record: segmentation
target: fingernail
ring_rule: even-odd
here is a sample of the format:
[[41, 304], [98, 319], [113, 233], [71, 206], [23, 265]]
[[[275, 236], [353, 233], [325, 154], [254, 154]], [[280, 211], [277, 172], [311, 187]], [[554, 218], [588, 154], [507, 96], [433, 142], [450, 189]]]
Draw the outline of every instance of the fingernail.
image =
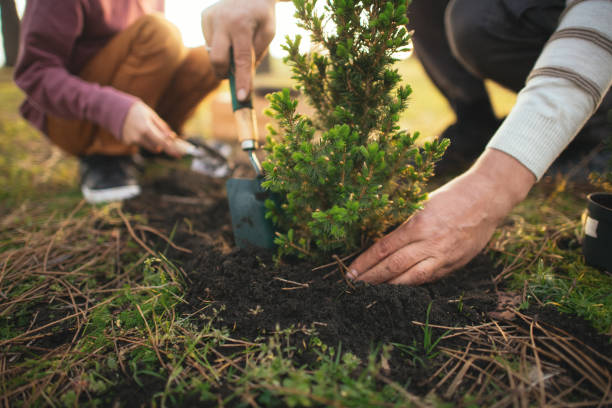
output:
[[358, 273], [355, 269], [351, 269], [347, 274], [347, 277], [352, 280], [354, 280], [358, 277]]
[[247, 93], [245, 89], [239, 89], [237, 93], [237, 98], [240, 100], [245, 100], [247, 97]]

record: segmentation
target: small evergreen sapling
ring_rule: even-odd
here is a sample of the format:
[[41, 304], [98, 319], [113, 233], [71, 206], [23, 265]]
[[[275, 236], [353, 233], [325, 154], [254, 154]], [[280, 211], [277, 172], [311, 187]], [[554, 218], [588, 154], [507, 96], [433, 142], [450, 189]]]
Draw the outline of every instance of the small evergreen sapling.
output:
[[[262, 185], [282, 198], [277, 202], [267, 201], [268, 214], [279, 230], [276, 240], [281, 255], [289, 254], [313, 258], [334, 252], [349, 253], [370, 243], [390, 228], [402, 222], [418, 209], [425, 199], [424, 184], [433, 175], [434, 163], [442, 157], [449, 142], [436, 140], [417, 147], [418, 132], [412, 135], [398, 127], [399, 115], [406, 107], [412, 88], [400, 85], [401, 77], [393, 66], [397, 53], [409, 51], [411, 37], [406, 27], [407, 0], [326, 0], [324, 17], [315, 11], [316, 0], [294, 0], [299, 25], [309, 31], [317, 51], [304, 55], [299, 50], [301, 38], [288, 39], [284, 48], [289, 54], [284, 60], [292, 67], [293, 77], [316, 111], [316, 117], [310, 118], [296, 113], [297, 101], [293, 100], [288, 89], [269, 95], [270, 107], [266, 112], [278, 122], [278, 130], [271, 127], [265, 148], [269, 154], [263, 165], [267, 179]], [[332, 32], [326, 32], [325, 28], [332, 26]]]

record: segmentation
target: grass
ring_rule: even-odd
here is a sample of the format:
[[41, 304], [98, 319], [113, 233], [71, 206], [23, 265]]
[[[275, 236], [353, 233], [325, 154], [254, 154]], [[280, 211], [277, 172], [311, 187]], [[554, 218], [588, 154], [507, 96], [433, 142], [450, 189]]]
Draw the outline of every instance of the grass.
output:
[[434, 331], [429, 323], [429, 319], [432, 303], [430, 303], [427, 309], [425, 323], [422, 327], [423, 333], [423, 340], [421, 344], [418, 343], [416, 339], [414, 339], [411, 345], [392, 343], [402, 354], [410, 357], [414, 366], [417, 362], [424, 367], [428, 365], [430, 361], [437, 357], [439, 353], [436, 349], [441, 340], [450, 332], [448, 331], [436, 338], [434, 338]]
[[0, 157], [0, 183], [3, 187], [0, 191], [0, 211], [5, 214], [12, 208], [26, 202], [39, 201], [49, 197], [54, 197], [48, 203], [49, 208], [69, 208], [80, 199], [80, 193], [76, 187], [76, 161], [65, 157], [58, 149], [52, 148], [42, 140], [35, 130], [20, 119], [17, 108], [23, 99], [23, 95], [11, 81], [12, 70], [0, 68], [0, 101], [2, 101], [0, 111]]
[[489, 246], [491, 251], [498, 254], [498, 262], [504, 265], [504, 269], [497, 280], [509, 279], [511, 286], [517, 290], [521, 291], [524, 304], [552, 305], [558, 308], [561, 312], [580, 316], [591, 322], [599, 332], [612, 334], [612, 278], [610, 274], [585, 265], [583, 256], [580, 249], [580, 241], [582, 233], [581, 215], [585, 207], [584, 194], [577, 195], [566, 191], [546, 193], [544, 188], [539, 188], [531, 193], [530, 199], [519, 205], [510, 218], [510, 222], [500, 228]]
[[[341, 345], [323, 345], [312, 330], [308, 349], [316, 351], [316, 361], [306, 366], [295, 365], [294, 357], [303, 352], [286, 342], [295, 329], [281, 327], [267, 343], [253, 343], [231, 338], [216, 322], [218, 312], [212, 304], [189, 316], [178, 313], [188, 279], [181, 267], [165, 256], [165, 245], [157, 246], [140, 235], [148, 225], [138, 214], [124, 214], [120, 205], [92, 206], [83, 203], [76, 183], [76, 162], [50, 146], [16, 114], [22, 95], [10, 81], [10, 70], [0, 70], [0, 246], [0, 406], [94, 406], [125, 405], [178, 406], [189, 403], [232, 404], [247, 406], [445, 406], [442, 397], [456, 395], [464, 378], [481, 376], [482, 381], [470, 389], [464, 404], [487, 405], [498, 399], [536, 404], [548, 395], [528, 381], [528, 373], [544, 373], [556, 367], [538, 367], [538, 350], [576, 346], [552, 344], [563, 334], [552, 335], [549, 329], [532, 322], [498, 327], [441, 328], [431, 324], [427, 313], [423, 327], [424, 343], [417, 346], [419, 359], [447, 359], [431, 382], [436, 392], [425, 399], [415, 397], [387, 378], [389, 348], [374, 350], [365, 362], [342, 350]], [[566, 313], [587, 318], [601, 332], [609, 332], [612, 324], [612, 277], [585, 266], [578, 245], [584, 194], [570, 187], [558, 191], [554, 182], [536, 188], [498, 231], [488, 250], [504, 269], [497, 281], [506, 281], [521, 293], [523, 304], [549, 304]], [[412, 60], [400, 68], [415, 88], [414, 104], [403, 119], [408, 127], [421, 130], [425, 135], [435, 135], [454, 119], [449, 109], [426, 79], [419, 65]], [[477, 355], [447, 348], [443, 339], [458, 335], [475, 344], [492, 338]], [[600, 366], [578, 366], [587, 372], [584, 382], [603, 389]], [[497, 112], [506, 112], [514, 97], [497, 88], [493, 89]], [[588, 354], [584, 361], [600, 361], [586, 350], [571, 350]], [[526, 351], [523, 357], [508, 354], [523, 347]], [[529, 327], [544, 340], [529, 335]], [[433, 329], [447, 332], [435, 338]], [[231, 390], [220, 396], [218, 389]]]
[[[461, 397], [463, 405], [472, 407], [487, 406], [574, 406], [597, 406], [601, 402], [593, 399], [593, 390], [597, 389], [604, 393], [609, 392], [608, 375], [604, 367], [612, 363], [611, 359], [598, 353], [582, 343], [573, 341], [568, 334], [515, 311], [517, 320], [508, 322], [494, 322], [468, 327], [436, 327], [448, 330], [446, 337], [460, 337], [466, 341], [467, 347], [455, 349], [440, 345], [440, 352], [447, 357], [445, 375], [440, 368], [431, 378], [432, 388], [446, 398], [453, 395], [466, 377], [478, 379], [462, 391]], [[563, 371], [562, 367], [570, 365], [581, 373], [580, 381], [576, 381], [559, 374]], [[546, 359], [553, 354], [555, 359]]]
[[341, 347], [335, 348], [324, 345], [315, 337], [311, 338], [309, 348], [317, 353], [318, 361], [311, 367], [296, 367], [292, 362], [293, 357], [302, 351], [290, 346], [288, 338], [291, 334], [291, 329], [282, 331], [278, 329], [274, 336], [268, 343], [261, 346], [257, 352], [250, 355], [245, 364], [244, 375], [237, 380], [237, 394], [241, 395], [243, 400], [255, 402], [264, 406], [309, 406], [315, 404], [340, 407], [345, 406], [378, 406], [399, 407], [418, 399], [391, 382], [381, 387], [378, 383], [384, 376], [386, 362], [389, 358], [389, 347], [379, 352], [373, 352], [365, 363], [351, 353], [343, 353]]

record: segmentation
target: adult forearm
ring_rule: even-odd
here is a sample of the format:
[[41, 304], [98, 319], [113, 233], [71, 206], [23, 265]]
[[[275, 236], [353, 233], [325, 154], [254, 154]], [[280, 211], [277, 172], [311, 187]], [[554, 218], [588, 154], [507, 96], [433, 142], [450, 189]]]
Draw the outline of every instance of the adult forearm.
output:
[[503, 151], [514, 157], [531, 170], [539, 180], [549, 166], [571, 141], [594, 112], [612, 83], [612, 27], [612, 2], [604, 0], [593, 0], [575, 5], [566, 14], [536, 63], [524, 89], [520, 92], [515, 106], [488, 146]]
[[487, 148], [475, 163], [472, 168], [458, 178], [471, 178], [474, 185], [480, 185], [489, 190], [485, 194], [490, 192], [490, 198], [497, 202], [499, 209], [498, 216], [502, 218], [506, 215], [519, 203], [525, 199], [528, 193], [537, 180], [531, 170], [515, 158], [502, 151], [492, 148]]

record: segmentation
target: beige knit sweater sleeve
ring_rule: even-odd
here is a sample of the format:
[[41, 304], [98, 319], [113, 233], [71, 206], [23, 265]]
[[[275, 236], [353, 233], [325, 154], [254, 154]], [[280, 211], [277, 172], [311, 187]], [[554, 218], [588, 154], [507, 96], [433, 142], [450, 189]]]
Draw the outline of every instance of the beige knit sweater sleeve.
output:
[[519, 94], [515, 106], [489, 143], [488, 147], [500, 150], [514, 157], [534, 173], [538, 180], [576, 135], [595, 111], [612, 83], [612, 0], [576, 0], [569, 2], [558, 27], [543, 50], [527, 80], [526, 85]]

